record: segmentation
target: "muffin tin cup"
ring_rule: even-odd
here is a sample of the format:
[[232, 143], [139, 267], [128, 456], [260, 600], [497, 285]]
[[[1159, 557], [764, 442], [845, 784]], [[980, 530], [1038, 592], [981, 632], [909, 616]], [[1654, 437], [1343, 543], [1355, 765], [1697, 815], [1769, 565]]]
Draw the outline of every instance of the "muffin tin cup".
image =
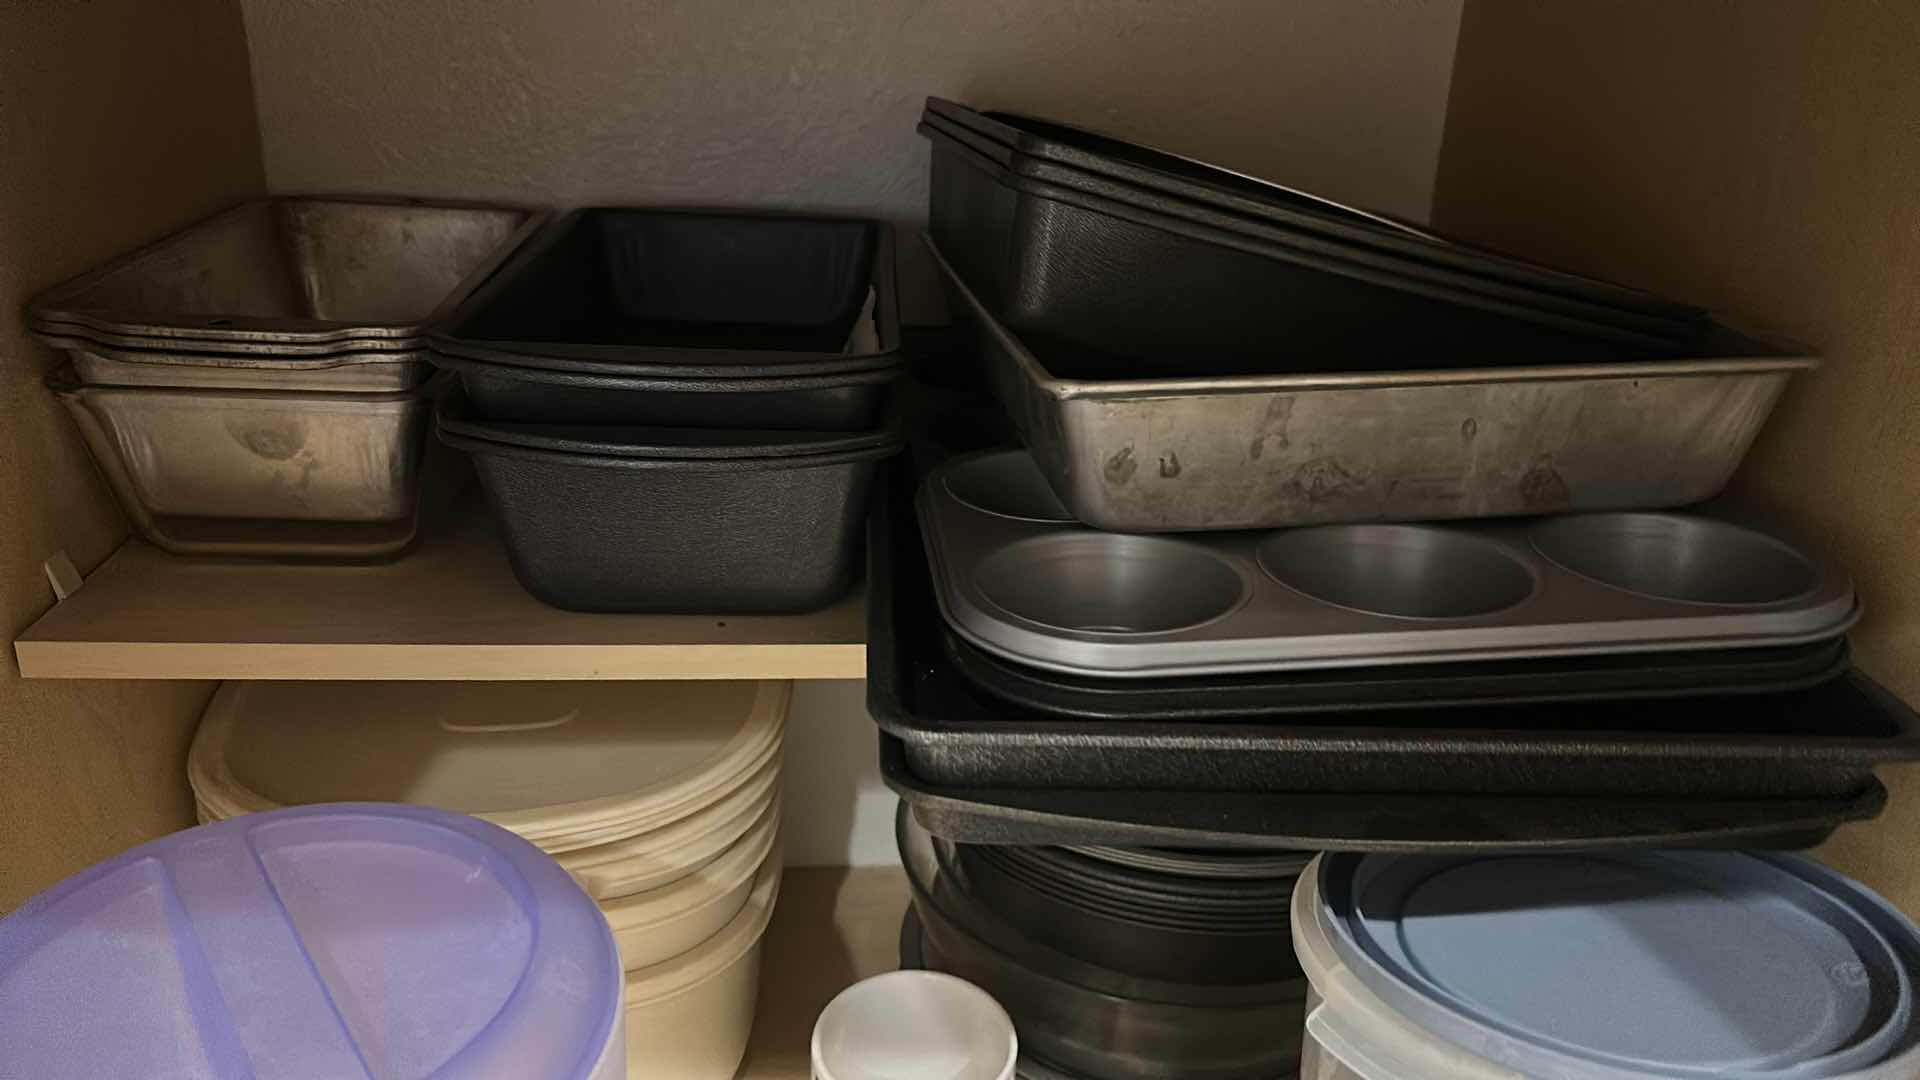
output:
[[1860, 616], [1849, 579], [1776, 538], [1706, 517], [1634, 512], [1440, 525], [1359, 524], [1169, 538], [1112, 534], [1061, 521], [1031, 487], [1032, 462], [1016, 450], [959, 458], [931, 474], [916, 500], [941, 608], [953, 630], [980, 649], [1023, 664], [1070, 674], [1128, 678], [1226, 674], [1354, 666], [1790, 645], [1837, 637]]

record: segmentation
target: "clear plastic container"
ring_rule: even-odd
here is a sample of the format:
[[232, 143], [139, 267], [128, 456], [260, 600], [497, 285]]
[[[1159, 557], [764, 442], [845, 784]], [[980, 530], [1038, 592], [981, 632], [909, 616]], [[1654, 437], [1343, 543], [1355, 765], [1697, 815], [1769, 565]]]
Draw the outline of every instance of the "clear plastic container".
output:
[[0, 923], [0, 1077], [38, 1080], [165, 1076], [174, 1080], [424, 1077], [453, 1080], [505, 1077], [616, 1080], [626, 1075], [620, 968], [613, 938], [592, 901], [551, 859], [507, 831], [466, 816], [423, 808], [362, 803], [298, 808], [204, 826], [149, 843], [83, 872], [33, 899]]
[[1724, 1080], [1909, 1080], [1920, 1073], [1920, 1025], [1915, 1018], [1915, 983], [1920, 974], [1920, 933], [1909, 920], [1857, 883], [1799, 856], [1716, 852], [1617, 852], [1523, 857], [1321, 856], [1303, 877], [1293, 900], [1293, 934], [1297, 955], [1311, 982], [1302, 1058], [1302, 1080], [1649, 1080], [1680, 1077]]

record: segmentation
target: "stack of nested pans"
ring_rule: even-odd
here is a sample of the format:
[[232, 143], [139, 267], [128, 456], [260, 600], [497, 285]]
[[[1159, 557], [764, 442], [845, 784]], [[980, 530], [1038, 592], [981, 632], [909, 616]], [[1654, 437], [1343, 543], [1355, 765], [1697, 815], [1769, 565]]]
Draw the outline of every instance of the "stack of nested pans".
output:
[[1022, 932], [1081, 959], [1141, 977], [1207, 984], [1242, 984], [1274, 981], [1276, 956], [1285, 955], [1289, 931], [1287, 909], [1295, 880], [1309, 856], [1268, 857], [1259, 853], [1202, 855], [1148, 849], [961, 846], [954, 853], [970, 893]]
[[934, 833], [962, 843], [1269, 847], [1302, 850], [1534, 850], [1581, 846], [1804, 846], [1884, 806], [1877, 766], [1920, 756], [1920, 722], [1906, 705], [1849, 665], [1843, 632], [1858, 615], [1847, 576], [1764, 530], [1691, 514], [1600, 514], [1466, 524], [1362, 526], [1152, 537], [1094, 531], [1062, 514], [1022, 453], [959, 457], [930, 469], [912, 499], [894, 483], [873, 523], [868, 687], [888, 780]]
[[1038, 849], [992, 849], [953, 845], [922, 830], [903, 804], [897, 822], [898, 840], [913, 892], [913, 906], [903, 936], [903, 961], [946, 971], [981, 986], [1006, 1008], [1019, 1033], [1023, 1076], [1062, 1074], [1096, 1080], [1135, 1080], [1171, 1076], [1215, 1080], [1258, 1080], [1293, 1073], [1300, 1043], [1291, 1032], [1301, 1021], [1306, 986], [1289, 947], [1288, 901], [1305, 859], [1294, 855]]
[[744, 1052], [757, 993], [759, 947], [779, 886], [780, 765], [789, 682], [465, 683], [227, 683], [216, 694], [193, 745], [187, 770], [203, 822], [289, 805], [364, 800], [413, 803], [470, 813], [513, 831], [551, 854], [597, 901], [613, 932], [624, 965], [629, 1057], [636, 1075], [730, 1078]]
[[856, 567], [858, 530], [875, 462], [898, 448], [883, 419], [890, 385], [901, 369], [892, 233], [881, 223], [857, 219], [605, 208], [577, 211], [555, 222], [463, 305], [433, 338], [434, 362], [458, 375], [464, 393], [440, 415], [441, 438], [472, 455], [522, 584], [547, 604], [579, 610], [776, 613], [819, 609], [846, 591]]
[[1114, 138], [1011, 113], [985, 112], [932, 97], [917, 129], [933, 143], [930, 228], [943, 251], [1013, 329], [1152, 366], [1173, 353], [1218, 364], [1332, 361], [1386, 370], [1523, 359], [1560, 362], [1682, 355], [1697, 344], [1709, 325], [1701, 309], [1456, 243], [1392, 219]]
[[451, 310], [536, 228], [545, 215], [504, 207], [279, 197], [241, 205], [48, 292], [29, 306], [28, 327], [72, 358], [49, 378], [134, 524], [155, 545], [180, 554], [289, 556], [357, 560], [393, 557], [414, 537], [435, 383], [427, 357], [425, 328]]

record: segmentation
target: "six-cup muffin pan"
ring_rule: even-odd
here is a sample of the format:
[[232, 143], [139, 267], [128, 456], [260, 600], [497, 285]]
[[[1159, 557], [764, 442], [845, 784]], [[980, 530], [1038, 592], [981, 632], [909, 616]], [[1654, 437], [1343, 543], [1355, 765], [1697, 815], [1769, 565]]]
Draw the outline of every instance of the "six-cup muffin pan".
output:
[[1086, 528], [1071, 517], [1025, 452], [983, 453], [951, 461], [929, 476], [916, 500], [939, 603], [948, 624], [966, 641], [1009, 660], [1059, 672], [1116, 677], [1207, 675], [1365, 665], [1789, 645], [1831, 638], [1847, 630], [1859, 613], [1851, 582], [1843, 573], [1779, 538], [1730, 522], [1695, 515], [1629, 512], [1439, 524], [1357, 524], [1170, 537], [1120, 534]]

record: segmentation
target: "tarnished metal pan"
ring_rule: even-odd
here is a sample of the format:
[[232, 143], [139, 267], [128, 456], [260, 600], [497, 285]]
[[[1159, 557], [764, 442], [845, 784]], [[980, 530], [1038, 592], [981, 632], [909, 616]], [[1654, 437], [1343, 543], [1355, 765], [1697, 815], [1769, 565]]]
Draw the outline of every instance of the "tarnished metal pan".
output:
[[1080, 675], [1135, 678], [1405, 664], [1793, 645], [1836, 638], [1860, 617], [1848, 575], [1775, 537], [1722, 520], [1674, 513], [1608, 512], [1527, 520], [1441, 524], [1357, 524], [1174, 537], [1128, 535], [1087, 529], [1036, 500], [1025, 453], [1004, 451], [956, 459], [930, 474], [916, 498], [936, 594], [945, 620], [966, 642], [1018, 663]]
[[341, 351], [315, 355], [222, 354], [189, 352], [170, 339], [145, 339], [158, 348], [126, 348], [104, 344], [89, 337], [41, 333], [42, 341], [67, 351], [77, 377], [86, 385], [295, 391], [306, 390], [351, 393], [390, 393], [409, 389], [431, 376], [434, 370], [426, 349]]
[[1102, 357], [1061, 348], [1045, 362], [998, 322], [928, 240], [965, 318], [975, 324], [985, 372], [1051, 487], [1080, 522], [1116, 532], [1222, 530], [1354, 522], [1409, 521], [1681, 506], [1715, 496], [1730, 478], [1794, 371], [1814, 367], [1818, 360], [1716, 328], [1709, 351], [1717, 358], [1408, 371], [1133, 378], [1101, 368]]
[[47, 380], [75, 420], [101, 470], [141, 534], [157, 546], [179, 554], [374, 559], [397, 555], [413, 539], [434, 398], [447, 382], [443, 377], [402, 392], [377, 394], [93, 386], [82, 385], [68, 366]]
[[28, 324], [38, 332], [107, 334], [101, 342], [126, 347], [130, 338], [167, 339], [192, 352], [273, 352], [292, 347], [422, 347], [425, 331], [483, 281], [546, 217], [539, 212], [509, 207], [349, 198], [283, 197], [246, 202], [47, 292], [28, 305]]

